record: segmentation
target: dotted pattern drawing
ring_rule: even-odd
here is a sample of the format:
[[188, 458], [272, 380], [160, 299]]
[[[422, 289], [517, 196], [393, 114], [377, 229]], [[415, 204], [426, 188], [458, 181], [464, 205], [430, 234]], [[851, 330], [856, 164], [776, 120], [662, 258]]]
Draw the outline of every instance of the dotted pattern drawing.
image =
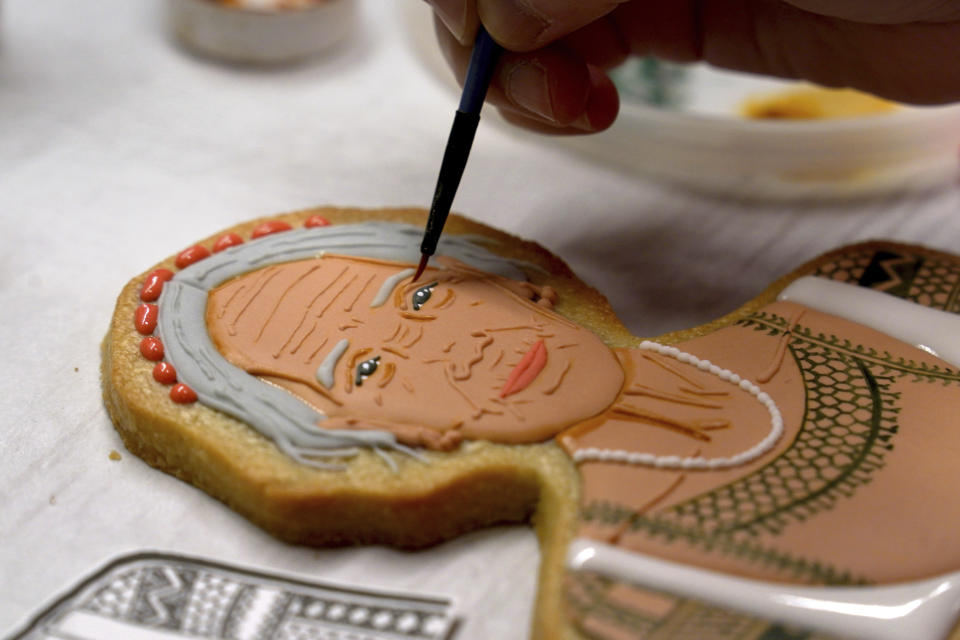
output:
[[77, 586], [69, 594], [38, 615], [25, 629], [10, 640], [33, 640], [68, 637], [72, 640], [114, 640], [126, 630], [150, 630], [152, 638], [233, 640], [449, 640], [456, 625], [451, 600], [343, 589], [335, 586], [308, 583], [174, 555], [140, 554], [117, 560]]
[[[764, 468], [739, 481], [677, 506], [665, 517], [680, 527], [694, 527], [708, 535], [724, 535], [743, 531], [750, 534], [764, 532], [779, 533], [789, 522], [808, 518], [818, 512], [832, 508], [838, 498], [851, 495], [883, 466], [883, 459], [897, 430], [895, 402], [898, 398], [889, 391], [890, 379], [878, 379], [861, 360], [833, 349], [828, 341], [813, 340], [801, 326], [794, 330], [790, 348], [803, 374], [807, 396], [803, 426], [791, 447]], [[745, 321], [741, 325], [778, 334], [787, 320], [759, 315]]]
[[818, 267], [812, 274], [846, 283], [869, 287], [935, 309], [956, 313], [960, 313], [960, 270], [955, 260], [946, 257], [922, 256], [906, 251], [878, 251], [864, 249], [847, 253]]

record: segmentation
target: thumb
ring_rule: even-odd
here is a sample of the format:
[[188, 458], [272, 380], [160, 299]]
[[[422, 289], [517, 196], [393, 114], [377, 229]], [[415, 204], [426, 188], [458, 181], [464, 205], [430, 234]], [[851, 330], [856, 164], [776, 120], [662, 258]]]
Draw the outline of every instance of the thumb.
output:
[[538, 49], [581, 28], [614, 10], [627, 0], [476, 0], [480, 19], [493, 38], [506, 48], [515, 51], [529, 51]]

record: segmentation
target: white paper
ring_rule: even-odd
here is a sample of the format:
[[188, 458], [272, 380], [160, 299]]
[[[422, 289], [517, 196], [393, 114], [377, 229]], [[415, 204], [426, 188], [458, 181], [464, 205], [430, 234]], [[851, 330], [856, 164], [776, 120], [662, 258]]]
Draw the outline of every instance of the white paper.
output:
[[[4, 461], [0, 468], [0, 636], [14, 631], [66, 589], [118, 555], [154, 549], [346, 585], [455, 598], [463, 619], [458, 638], [524, 639], [528, 632], [538, 555], [534, 533], [522, 527], [485, 530], [414, 555], [380, 548], [313, 550], [281, 544], [207, 495], [146, 465], [124, 449], [101, 406], [98, 349], [120, 288], [132, 277], [204, 236], [254, 217], [322, 204], [380, 206], [428, 206], [457, 97], [425, 70], [412, 52], [399, 14], [374, 0], [364, 3], [362, 26], [339, 51], [289, 69], [253, 70], [220, 65], [185, 54], [171, 43], [164, 29], [160, 1], [5, 0], [0, 25], [0, 216], [0, 392]], [[689, 326], [728, 312], [763, 290], [769, 282], [820, 252], [851, 241], [882, 236], [945, 248], [960, 247], [960, 198], [955, 188], [904, 198], [819, 206], [761, 205], [699, 196], [652, 183], [527, 136], [518, 136], [492, 119], [480, 129], [454, 209], [543, 244], [568, 261], [577, 273], [605, 293], [633, 332], [645, 336]]]

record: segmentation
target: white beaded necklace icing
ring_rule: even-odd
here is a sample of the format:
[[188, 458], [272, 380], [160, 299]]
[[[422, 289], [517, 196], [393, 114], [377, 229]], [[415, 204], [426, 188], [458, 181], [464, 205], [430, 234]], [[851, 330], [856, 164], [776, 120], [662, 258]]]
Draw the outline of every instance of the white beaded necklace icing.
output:
[[616, 449], [586, 448], [574, 452], [573, 458], [576, 463], [594, 461], [615, 462], [666, 469], [691, 470], [713, 470], [730, 468], [747, 463], [770, 451], [781, 437], [784, 429], [781, 413], [772, 398], [755, 384], [728, 370], [673, 347], [650, 341], [644, 341], [639, 345], [639, 349], [653, 352], [676, 359], [680, 362], [694, 366], [744, 390], [756, 398], [767, 410], [770, 416], [771, 427], [769, 433], [758, 443], [752, 447], [731, 457], [706, 458], [701, 456], [695, 457], [682, 457], [671, 455], [660, 455]]

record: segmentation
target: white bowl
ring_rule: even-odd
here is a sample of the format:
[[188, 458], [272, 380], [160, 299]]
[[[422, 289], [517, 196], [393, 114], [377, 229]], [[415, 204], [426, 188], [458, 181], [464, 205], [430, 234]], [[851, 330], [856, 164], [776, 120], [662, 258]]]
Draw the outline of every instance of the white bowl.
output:
[[178, 40], [193, 51], [230, 62], [250, 64], [277, 64], [297, 61], [318, 53], [337, 44], [350, 33], [356, 14], [354, 0], [316, 0], [304, 8], [267, 9], [230, 6], [213, 0], [168, 0], [170, 27]]
[[625, 103], [617, 123], [608, 131], [595, 136], [557, 140], [561, 144], [613, 164], [696, 189], [748, 197], [781, 199], [824, 198], [829, 199], [878, 195], [926, 189], [956, 181], [960, 175], [960, 107], [904, 108], [887, 114], [830, 120], [798, 121], [761, 121], [666, 110]]
[[[618, 119], [609, 130], [595, 135], [558, 137], [530, 134], [505, 124], [510, 130], [537, 143], [574, 151], [615, 167], [698, 190], [744, 198], [773, 199], [841, 199], [922, 190], [954, 182], [960, 178], [960, 105], [932, 108], [902, 107], [888, 113], [858, 117], [800, 121], [746, 119], [739, 112], [745, 98], [786, 89], [797, 83], [716, 70], [703, 65], [693, 65], [686, 70], [686, 103], [668, 108], [644, 106], [625, 94]], [[408, 40], [425, 67], [453, 90], [459, 92], [434, 40], [430, 9], [424, 3], [404, 3], [402, 17], [409, 36]], [[493, 109], [484, 111], [484, 119], [500, 121]]]

